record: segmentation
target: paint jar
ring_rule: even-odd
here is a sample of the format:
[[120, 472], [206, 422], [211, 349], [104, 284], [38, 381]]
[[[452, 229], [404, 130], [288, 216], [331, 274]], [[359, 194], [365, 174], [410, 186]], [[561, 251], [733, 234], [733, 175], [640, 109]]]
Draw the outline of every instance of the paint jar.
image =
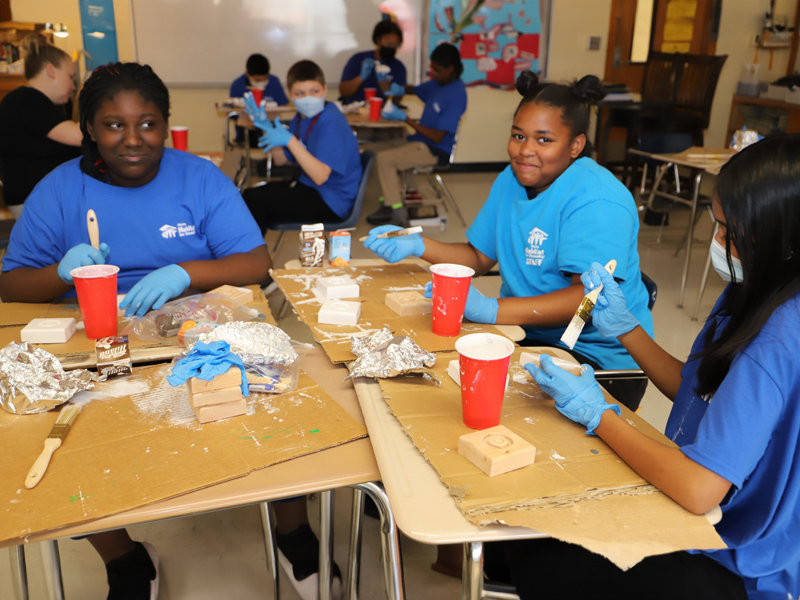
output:
[[485, 429], [499, 425], [511, 354], [514, 350], [514, 343], [505, 337], [486, 333], [479, 333], [465, 336], [456, 341], [455, 347], [459, 355], [459, 361], [462, 407], [462, 416], [464, 424], [473, 429]]

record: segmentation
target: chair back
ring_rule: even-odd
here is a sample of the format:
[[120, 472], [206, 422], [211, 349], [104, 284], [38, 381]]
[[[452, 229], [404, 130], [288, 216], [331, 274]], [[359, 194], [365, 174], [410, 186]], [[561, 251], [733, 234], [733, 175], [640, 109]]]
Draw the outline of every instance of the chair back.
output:
[[[654, 133], [640, 135], [638, 139], [638, 146], [640, 151], [656, 154], [679, 153], [691, 147], [693, 142], [692, 135], [688, 133]], [[658, 165], [664, 162], [640, 156], [641, 162], [653, 165]]]
[[675, 98], [677, 110], [694, 113], [701, 119], [703, 131], [709, 127], [711, 108], [720, 74], [728, 55], [714, 56], [687, 54], [678, 54], [679, 60], [683, 63], [682, 74]]
[[644, 272], [640, 272], [642, 281], [647, 291], [648, 295], [648, 310], [652, 311], [656, 301], [658, 292], [658, 288], [656, 283], [648, 276]]
[[644, 70], [641, 91], [642, 101], [676, 101], [677, 89], [681, 79], [683, 62], [676, 59], [681, 55], [650, 51]]

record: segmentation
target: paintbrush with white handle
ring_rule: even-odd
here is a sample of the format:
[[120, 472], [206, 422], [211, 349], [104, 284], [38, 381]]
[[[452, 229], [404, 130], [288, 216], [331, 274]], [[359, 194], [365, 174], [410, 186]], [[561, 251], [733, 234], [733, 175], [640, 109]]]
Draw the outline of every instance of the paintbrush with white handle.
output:
[[99, 250], [100, 249], [99, 232], [99, 224], [94, 210], [90, 209], [87, 212], [87, 226], [92, 247]]
[[[398, 230], [394, 230], [382, 233], [376, 235], [375, 237], [380, 239], [401, 236], [409, 235], [417, 233], [421, 233], [423, 231], [421, 226], [415, 226], [407, 228]], [[359, 239], [360, 243], [364, 241], [370, 236], [364, 236]]]
[[68, 404], [61, 411], [47, 438], [44, 443], [44, 449], [33, 465], [26, 477], [25, 482], [25, 488], [30, 489], [36, 486], [42, 478], [49, 464], [51, 458], [56, 449], [60, 447], [71, 426], [77, 418], [81, 410], [81, 405]]
[[[594, 307], [598, 297], [603, 288], [602, 284], [584, 296], [576, 312], [563, 335], [562, 334], [561, 340], [568, 348], [572, 349], [577, 341]], [[616, 260], [611, 260], [604, 267], [612, 276], [617, 265]]]

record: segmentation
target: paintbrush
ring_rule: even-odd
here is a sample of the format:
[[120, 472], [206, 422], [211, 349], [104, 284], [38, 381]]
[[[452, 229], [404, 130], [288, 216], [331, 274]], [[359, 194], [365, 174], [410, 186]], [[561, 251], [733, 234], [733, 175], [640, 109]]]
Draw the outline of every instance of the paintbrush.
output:
[[[409, 235], [422, 232], [422, 227], [418, 226], [415, 226], [404, 229], [390, 231], [375, 235], [377, 236], [375, 237], [380, 239], [401, 236]], [[369, 236], [364, 236], [359, 239], [360, 242], [364, 242]]]
[[[594, 307], [598, 297], [604, 286], [600, 285], [585, 295], [562, 337], [561, 340], [568, 348], [572, 349], [577, 341]], [[616, 265], [616, 260], [611, 260], [606, 264], [605, 268], [609, 273], [613, 275]]]
[[60, 447], [70, 428], [81, 411], [81, 406], [77, 405], [69, 404], [62, 409], [47, 438], [44, 443], [44, 449], [33, 465], [26, 477], [25, 482], [25, 487], [31, 489], [37, 485], [42, 478], [49, 464], [51, 458], [56, 449]]
[[99, 237], [99, 224], [95, 213], [91, 208], [87, 212], [87, 226], [90, 238], [90, 243], [94, 248], [99, 250], [100, 246]]

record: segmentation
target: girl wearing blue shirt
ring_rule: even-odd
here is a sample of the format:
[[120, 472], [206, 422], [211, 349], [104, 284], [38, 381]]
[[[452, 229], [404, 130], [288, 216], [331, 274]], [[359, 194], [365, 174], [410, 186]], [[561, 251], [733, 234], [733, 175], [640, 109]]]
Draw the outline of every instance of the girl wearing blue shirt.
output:
[[[508, 146], [510, 165], [498, 177], [484, 206], [467, 232], [468, 242], [447, 244], [418, 235], [379, 239], [375, 235], [397, 227], [386, 225], [372, 230], [364, 245], [391, 263], [413, 255], [434, 263], [455, 263], [469, 266], [480, 276], [498, 265], [502, 279], [501, 298], [485, 298], [473, 286], [470, 290], [465, 315], [472, 322], [523, 325], [530, 345], [565, 346], [559, 340], [585, 294], [579, 276], [594, 261], [617, 260], [616, 277], [630, 299], [631, 309], [648, 333], [652, 335], [652, 319], [647, 307], [647, 293], [641, 279], [637, 249], [638, 214], [631, 194], [612, 174], [589, 158], [586, 136], [589, 120], [589, 103], [601, 99], [605, 93], [597, 78], [589, 75], [571, 85], [539, 84], [537, 76], [528, 71], [521, 74], [516, 85], [523, 97], [515, 114]], [[604, 369], [636, 369], [636, 364], [618, 340], [602, 338], [594, 326], [587, 324], [573, 351], [583, 361]], [[646, 380], [618, 380], [605, 384], [614, 397], [635, 410], [646, 388]]]
[[[339, 90], [345, 104], [365, 100], [364, 88], [375, 88], [377, 97], [383, 97], [389, 93], [392, 82], [405, 87], [407, 80], [407, 74], [406, 69], [402, 62], [395, 57], [403, 42], [403, 33], [397, 23], [389, 20], [382, 20], [374, 27], [372, 39], [376, 49], [356, 53], [347, 62], [342, 72]], [[374, 68], [378, 65], [384, 65], [390, 67], [388, 72]]]
[[[797, 350], [800, 331], [800, 134], [772, 136], [736, 154], [720, 172], [712, 208], [718, 227], [710, 248], [714, 268], [729, 284], [719, 299], [684, 364], [655, 344], [626, 305], [627, 296], [597, 263], [582, 278], [587, 290], [604, 284], [592, 317], [602, 337], [617, 338], [661, 391], [674, 402], [665, 433], [677, 446], [668, 446], [645, 436], [616, 415], [598, 388], [590, 368], [578, 378], [544, 360], [541, 368], [526, 366], [541, 387], [555, 399], [555, 408], [603, 439], [614, 451], [644, 478], [689, 511], [700, 515], [720, 504], [723, 516], [715, 528], [728, 546], [726, 550], [682, 552], [649, 558], [624, 574], [605, 559], [587, 558], [588, 551], [551, 542], [549, 549], [522, 542], [505, 548], [521, 598], [548, 597], [548, 581], [557, 582], [557, 598], [585, 598], [586, 586], [572, 585], [576, 575], [611, 598], [639, 597], [638, 579], [659, 582], [647, 587], [647, 598], [794, 599], [800, 595], [800, 361]], [[535, 577], [540, 567], [547, 577]]]

